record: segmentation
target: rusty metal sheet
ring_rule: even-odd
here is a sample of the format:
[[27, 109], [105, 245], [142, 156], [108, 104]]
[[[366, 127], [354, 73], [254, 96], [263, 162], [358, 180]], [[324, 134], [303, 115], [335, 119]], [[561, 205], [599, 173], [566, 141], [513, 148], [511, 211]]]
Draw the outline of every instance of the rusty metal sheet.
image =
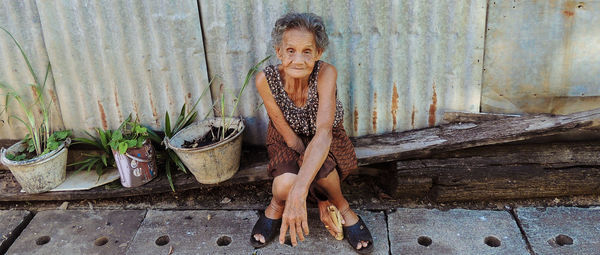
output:
[[[176, 115], [184, 102], [191, 103], [197, 99], [208, 82], [202, 36], [197, 2], [192, 0], [179, 1], [89, 1], [66, 0], [62, 1], [37, 1], [45, 42], [53, 68], [61, 111], [66, 128], [74, 129], [76, 135], [82, 135], [83, 130], [90, 130], [95, 127], [108, 128], [115, 128], [131, 113], [135, 113], [143, 123], [156, 128], [163, 126], [165, 111], [169, 111], [171, 115]], [[201, 116], [211, 112], [211, 97], [205, 96], [198, 107]]]
[[[0, 26], [8, 30], [15, 38], [20, 43], [39, 79], [43, 80], [48, 63], [48, 55], [45, 48], [39, 16], [35, 1], [31, 0], [21, 1], [14, 1], [6, 0], [0, 2]], [[34, 83], [34, 80], [28, 71], [26, 63], [17, 47], [9, 36], [4, 31], [0, 31], [0, 59], [2, 60], [0, 64], [0, 83], [6, 84], [14, 88], [29, 103], [33, 103], [33, 95], [32, 91], [28, 85]], [[11, 119], [10, 125], [8, 125], [8, 115], [4, 114], [0, 117], [0, 139], [20, 139], [24, 137], [27, 131], [16, 119]], [[52, 100], [51, 113], [52, 127], [56, 129], [63, 129], [63, 124], [58, 107], [58, 99], [56, 96], [56, 90], [52, 73], [50, 72], [46, 86], [47, 98]], [[9, 106], [10, 114], [15, 114], [22, 119], [24, 116], [13, 99]], [[3, 108], [5, 104], [4, 90], [1, 97], [0, 104]]]
[[600, 67], [600, 35], [600, 1], [576, 1], [559, 0], [555, 1], [490, 1], [488, 18], [482, 94], [482, 111], [489, 112], [516, 113], [543, 113], [566, 114], [600, 107]]
[[[426, 2], [420, 1], [285, 1], [280, 0], [260, 1], [218, 1], [200, 0], [201, 15], [205, 38], [207, 58], [210, 75], [221, 75], [224, 86], [240, 88], [247, 69], [265, 56], [274, 53], [270, 45], [270, 32], [277, 18], [288, 11], [313, 12], [323, 17], [330, 37], [330, 46], [322, 59], [338, 67], [338, 95], [345, 108], [344, 125], [350, 135], [357, 136], [420, 128], [435, 125], [441, 121], [443, 112], [447, 110], [479, 112], [480, 89], [483, 54], [486, 7], [485, 0], [439, 1]], [[243, 114], [249, 123], [249, 141], [256, 143], [264, 142], [266, 126], [268, 119], [264, 109], [254, 110], [262, 103], [253, 85], [241, 101]], [[279, 60], [273, 59], [270, 64], [276, 64]]]

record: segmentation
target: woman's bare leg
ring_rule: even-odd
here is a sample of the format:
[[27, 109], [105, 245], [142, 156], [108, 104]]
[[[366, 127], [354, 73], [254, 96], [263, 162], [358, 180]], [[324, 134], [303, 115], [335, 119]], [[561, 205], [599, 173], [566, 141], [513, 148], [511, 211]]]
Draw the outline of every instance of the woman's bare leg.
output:
[[[285, 173], [274, 178], [272, 188], [273, 197], [270, 203], [265, 210], [265, 216], [270, 219], [281, 219], [285, 205], [285, 200], [296, 178], [296, 174], [289, 173]], [[255, 234], [254, 237], [257, 241], [264, 243], [266, 239], [260, 234]]]
[[[352, 226], [358, 222], [358, 216], [350, 209], [349, 204], [342, 194], [340, 180], [337, 171], [332, 171], [327, 177], [319, 179], [316, 183], [327, 192], [328, 198], [330, 202], [336, 206], [341, 213], [344, 220], [344, 226]], [[367, 246], [368, 242], [361, 241], [356, 248], [360, 249]]]

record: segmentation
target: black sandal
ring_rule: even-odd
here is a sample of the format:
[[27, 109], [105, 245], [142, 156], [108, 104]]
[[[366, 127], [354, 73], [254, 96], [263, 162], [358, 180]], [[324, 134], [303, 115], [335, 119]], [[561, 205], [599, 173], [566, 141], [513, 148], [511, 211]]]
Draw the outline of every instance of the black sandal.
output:
[[[265, 246], [271, 241], [275, 238], [280, 231], [282, 219], [275, 220], [267, 218], [264, 213], [262, 213], [253, 228], [250, 240], [251, 245], [256, 248], [260, 248]], [[254, 236], [256, 234], [261, 234], [265, 239], [265, 244], [255, 239]]]
[[[371, 234], [360, 216], [357, 215], [359, 219], [357, 223], [351, 226], [343, 227], [344, 236], [345, 236], [349, 243], [357, 253], [362, 254], [368, 254], [372, 252], [374, 248], [373, 247], [373, 239]], [[368, 246], [360, 249], [355, 249], [360, 241], [368, 241]]]

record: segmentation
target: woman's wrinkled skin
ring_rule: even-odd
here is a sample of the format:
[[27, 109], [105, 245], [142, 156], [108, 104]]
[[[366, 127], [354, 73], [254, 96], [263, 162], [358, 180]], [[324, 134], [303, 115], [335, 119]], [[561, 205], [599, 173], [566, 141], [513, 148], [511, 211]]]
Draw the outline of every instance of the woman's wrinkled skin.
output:
[[[289, 126], [271, 93], [264, 72], [259, 73], [256, 78], [256, 86], [263, 100], [268, 114], [276, 129], [281, 135], [289, 147], [301, 154], [304, 153], [303, 161], [299, 163], [300, 169], [298, 174], [286, 173], [275, 177], [273, 183], [273, 197], [265, 212], [265, 216], [271, 219], [283, 219], [279, 237], [279, 243], [284, 244], [286, 234], [289, 230], [292, 245], [297, 246], [297, 239], [303, 241], [305, 235], [309, 234], [306, 205], [309, 188], [321, 166], [327, 157], [332, 139], [332, 129], [334, 121], [336, 108], [336, 86], [337, 72], [334, 66], [323, 62], [317, 80], [318, 86], [317, 90], [319, 101], [317, 115], [316, 132], [310, 143], [305, 147], [301, 139]], [[275, 47], [276, 53], [282, 64], [278, 67], [283, 81], [285, 91], [293, 101], [295, 105], [300, 107], [305, 105], [308, 93], [309, 77], [317, 60], [321, 58], [324, 49], [317, 48], [313, 33], [303, 29], [289, 29], [284, 32], [281, 44]], [[343, 197], [340, 186], [340, 181], [337, 171], [332, 171], [326, 178], [318, 179], [317, 184], [327, 193], [329, 200], [319, 202], [320, 218], [331, 235], [343, 232], [331, 220], [326, 208], [331, 204], [335, 205], [341, 212], [344, 226], [350, 226], [358, 222], [358, 217], [349, 207], [347, 200]], [[257, 234], [253, 237], [264, 244], [265, 240], [262, 235]], [[359, 242], [356, 248], [360, 249], [367, 246], [369, 242]]]

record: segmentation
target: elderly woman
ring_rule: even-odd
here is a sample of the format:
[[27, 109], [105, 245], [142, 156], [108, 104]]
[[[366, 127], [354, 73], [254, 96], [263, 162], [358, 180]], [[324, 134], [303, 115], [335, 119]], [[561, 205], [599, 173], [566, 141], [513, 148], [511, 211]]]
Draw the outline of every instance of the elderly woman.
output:
[[[328, 44], [328, 38], [321, 18], [311, 13], [289, 13], [277, 20], [271, 35], [276, 54], [280, 61], [280, 65], [266, 67], [256, 78], [256, 86], [262, 98], [270, 120], [267, 133], [267, 145], [269, 157], [268, 169], [270, 176], [274, 177], [272, 189], [273, 195], [272, 200], [253, 228], [251, 242], [254, 247], [263, 247], [279, 233], [279, 242], [283, 244], [288, 230], [293, 247], [297, 245], [297, 237], [301, 242], [308, 233], [306, 201], [308, 197], [317, 199], [322, 222], [332, 235], [343, 232], [348, 241], [358, 253], [367, 253], [373, 250], [373, 238], [361, 218], [350, 209], [347, 201], [342, 195], [340, 183], [357, 164], [355, 151], [343, 127], [343, 108], [336, 94], [336, 84], [337, 72], [335, 66], [319, 60]], [[332, 204], [338, 208], [342, 216], [343, 229], [337, 228], [328, 214], [327, 207]]]

